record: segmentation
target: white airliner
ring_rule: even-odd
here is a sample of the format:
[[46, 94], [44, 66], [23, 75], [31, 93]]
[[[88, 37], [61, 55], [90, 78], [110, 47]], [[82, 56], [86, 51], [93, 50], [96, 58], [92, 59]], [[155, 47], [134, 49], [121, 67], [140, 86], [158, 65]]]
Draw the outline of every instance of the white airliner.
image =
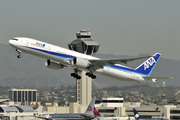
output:
[[[140, 57], [124, 59], [102, 59], [87, 55], [67, 49], [54, 45], [40, 41], [34, 39], [22, 37], [17, 37], [10, 40], [9, 41], [10, 45], [14, 47], [18, 53], [18, 58], [21, 58], [21, 52], [23, 52], [43, 58], [48, 59], [45, 63], [46, 67], [57, 70], [67, 66], [67, 67], [71, 67], [74, 69], [75, 73], [71, 73], [71, 74], [74, 78], [81, 79], [81, 77], [77, 74], [79, 70], [80, 71], [86, 71], [86, 75], [94, 79], [97, 77], [92, 73], [95, 73], [107, 76], [111, 78], [117, 79], [123, 81], [147, 82], [156, 82], [156, 79], [171, 79], [171, 77], [150, 77], [150, 75], [152, 71], [159, 59], [161, 55], [161, 54], [157, 53], [152, 56]], [[120, 63], [126, 63], [134, 60], [146, 58], [150, 58], [143, 63], [135, 69], [120, 65]]]

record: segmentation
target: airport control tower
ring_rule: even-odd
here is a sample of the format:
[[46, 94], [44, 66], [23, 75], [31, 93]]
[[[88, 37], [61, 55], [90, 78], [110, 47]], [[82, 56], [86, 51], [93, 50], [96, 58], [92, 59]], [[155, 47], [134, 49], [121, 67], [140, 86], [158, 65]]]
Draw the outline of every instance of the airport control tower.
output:
[[[90, 55], [91, 55], [92, 57], [93, 53], [97, 52], [99, 48], [99, 44], [93, 40], [91, 38], [91, 33], [89, 31], [85, 30], [81, 30], [76, 33], [77, 39], [68, 44], [69, 49], [72, 50], [85, 54]], [[78, 71], [78, 75], [82, 77], [79, 80], [78, 78], [76, 79], [77, 93], [77, 102], [82, 105], [86, 105], [90, 103], [92, 95], [92, 78], [86, 76], [86, 72], [84, 71]]]

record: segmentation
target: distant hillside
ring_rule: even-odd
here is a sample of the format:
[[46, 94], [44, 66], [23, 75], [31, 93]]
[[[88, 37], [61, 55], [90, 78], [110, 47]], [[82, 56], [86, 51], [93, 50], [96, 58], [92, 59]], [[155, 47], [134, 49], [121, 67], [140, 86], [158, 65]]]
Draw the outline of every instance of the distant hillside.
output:
[[[46, 68], [44, 64], [46, 60], [44, 59], [23, 53], [22, 52], [22, 57], [21, 59], [17, 59], [17, 53], [14, 48], [13, 49], [10, 45], [0, 44], [0, 86], [25, 86], [46, 87], [57, 86], [66, 85], [64, 86], [70, 85], [74, 85], [76, 84], [76, 80], [74, 78], [70, 77], [70, 73], [74, 71], [70, 68], [66, 68], [59, 70], [54, 70], [47, 68]], [[179, 78], [180, 76], [179, 72], [180, 66], [180, 61], [177, 61], [169, 59], [164, 59], [162, 55], [162, 57], [160, 60], [152, 73], [152, 76], [170, 76], [174, 78], [173, 80], [159, 80], [157, 83], [146, 83], [144, 84], [157, 85], [161, 85], [163, 81], [165, 81], [167, 86], [179, 86], [180, 82]], [[142, 84], [144, 83], [127, 82], [115, 80], [110, 78], [99, 75], [97, 75], [97, 79], [93, 80], [93, 83], [97, 88], [101, 87], [112, 86], [125, 86]], [[98, 54], [94, 55], [97, 56], [101, 58], [119, 58], [132, 57], [130, 56], [122, 55], [104, 54]], [[136, 60], [138, 61], [131, 62], [126, 65], [133, 68], [135, 68], [145, 60]]]

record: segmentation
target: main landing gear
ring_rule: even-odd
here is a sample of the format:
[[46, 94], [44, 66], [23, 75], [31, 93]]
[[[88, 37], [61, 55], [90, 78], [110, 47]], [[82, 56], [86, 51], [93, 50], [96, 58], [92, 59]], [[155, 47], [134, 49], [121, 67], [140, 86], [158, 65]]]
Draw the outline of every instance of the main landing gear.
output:
[[21, 58], [21, 51], [18, 49], [15, 50], [18, 52], [17, 58]]
[[[70, 74], [71, 76], [77, 79], [81, 79], [81, 76], [78, 75], [78, 70], [74, 70], [75, 72]], [[86, 72], [86, 76], [88, 76], [93, 79], [96, 79], [96, 76], [91, 72]]]
[[92, 79], [96, 79], [96, 76], [91, 72], [86, 72], [86, 76], [88, 76], [92, 78]]
[[71, 73], [71, 76], [77, 79], [81, 79], [81, 75], [80, 77], [77, 73]]
[[69, 74], [73, 77], [77, 79], [81, 79], [81, 76], [78, 75], [78, 70], [76, 69], [74, 69], [75, 73], [73, 73]]

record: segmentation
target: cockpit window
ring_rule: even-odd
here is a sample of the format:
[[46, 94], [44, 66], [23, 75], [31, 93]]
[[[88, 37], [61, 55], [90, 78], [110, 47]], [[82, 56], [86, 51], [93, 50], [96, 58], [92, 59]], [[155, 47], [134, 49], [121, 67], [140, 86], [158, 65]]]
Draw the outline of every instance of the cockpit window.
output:
[[14, 38], [11, 39], [14, 40], [18, 41], [18, 39]]

